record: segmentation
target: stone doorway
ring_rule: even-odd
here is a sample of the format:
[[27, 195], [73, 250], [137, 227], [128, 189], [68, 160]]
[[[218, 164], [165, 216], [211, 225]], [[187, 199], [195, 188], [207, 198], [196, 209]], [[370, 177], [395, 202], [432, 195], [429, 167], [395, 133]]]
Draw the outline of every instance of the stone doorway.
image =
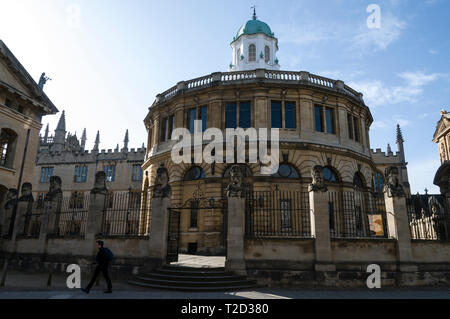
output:
[[[205, 266], [216, 264], [219, 259], [223, 261], [219, 263], [223, 266], [225, 261], [227, 241], [226, 234], [227, 198], [206, 198], [200, 190], [200, 185], [198, 185], [197, 190], [192, 198], [188, 199], [183, 205], [176, 206], [169, 209], [169, 220], [167, 254], [166, 262], [168, 264], [181, 262], [186, 264], [186, 260], [194, 261], [193, 265], [200, 265], [203, 261]], [[179, 259], [182, 254], [182, 260]]]

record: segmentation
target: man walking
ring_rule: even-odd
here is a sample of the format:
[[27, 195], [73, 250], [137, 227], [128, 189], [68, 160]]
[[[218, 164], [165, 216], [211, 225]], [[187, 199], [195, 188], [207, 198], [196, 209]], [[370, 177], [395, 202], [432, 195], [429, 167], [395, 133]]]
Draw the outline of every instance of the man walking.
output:
[[104, 293], [112, 293], [112, 286], [108, 271], [109, 264], [112, 259], [112, 254], [109, 249], [104, 247], [104, 241], [97, 241], [98, 252], [96, 257], [97, 265], [95, 269], [94, 274], [90, 282], [86, 288], [81, 290], [86, 293], [88, 293], [94, 284], [98, 276], [101, 272], [107, 283], [108, 289]]

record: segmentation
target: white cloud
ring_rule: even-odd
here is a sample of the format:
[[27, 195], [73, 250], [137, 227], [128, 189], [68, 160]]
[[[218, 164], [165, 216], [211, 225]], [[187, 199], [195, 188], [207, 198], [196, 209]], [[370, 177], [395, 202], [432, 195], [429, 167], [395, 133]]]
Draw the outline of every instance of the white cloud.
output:
[[426, 85], [431, 82], [436, 80], [440, 75], [436, 73], [427, 75], [421, 72], [404, 72], [397, 75], [407, 81], [408, 85], [411, 86], [418, 87]]
[[366, 103], [371, 106], [376, 106], [388, 104], [396, 104], [404, 102], [412, 103], [416, 103], [424, 91], [423, 87], [428, 84], [434, 81], [444, 75], [436, 73], [432, 74], [427, 74], [420, 72], [404, 72], [396, 75], [402, 79], [407, 83], [404, 85], [399, 85], [390, 87], [380, 80], [367, 80], [350, 82], [349, 85], [353, 88], [363, 93]]
[[406, 28], [407, 24], [403, 21], [396, 17], [391, 13], [385, 13], [382, 10], [381, 17], [381, 29], [370, 29], [365, 25], [360, 27], [356, 35], [353, 36], [353, 45], [351, 46], [352, 50], [362, 50], [366, 51], [368, 50], [373, 51], [386, 50], [388, 46], [399, 39], [403, 30]]

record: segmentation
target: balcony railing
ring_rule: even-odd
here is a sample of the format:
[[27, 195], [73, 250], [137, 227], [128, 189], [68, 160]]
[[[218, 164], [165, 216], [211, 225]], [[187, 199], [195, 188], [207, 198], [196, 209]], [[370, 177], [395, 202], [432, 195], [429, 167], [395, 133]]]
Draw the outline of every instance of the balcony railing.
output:
[[277, 83], [294, 83], [323, 88], [344, 94], [354, 99], [358, 102], [364, 103], [363, 99], [363, 95], [345, 84], [343, 81], [330, 79], [303, 71], [298, 72], [269, 70], [260, 69], [255, 70], [232, 72], [220, 72], [214, 73], [201, 77], [187, 81], [183, 81], [174, 86], [162, 93], [157, 95], [155, 105], [169, 100], [181, 93], [217, 85], [237, 84], [237, 82], [246, 83], [258, 82]]

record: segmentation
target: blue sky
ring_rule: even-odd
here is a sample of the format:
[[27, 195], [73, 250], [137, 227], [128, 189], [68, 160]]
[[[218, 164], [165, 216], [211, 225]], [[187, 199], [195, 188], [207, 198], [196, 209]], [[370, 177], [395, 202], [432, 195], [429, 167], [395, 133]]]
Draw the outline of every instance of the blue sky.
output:
[[[85, 126], [88, 133], [88, 147], [92, 147], [97, 129], [101, 131], [101, 148], [114, 149], [118, 143], [122, 144], [126, 128], [130, 130], [131, 147], [139, 147], [147, 140], [143, 120], [156, 95], [179, 82], [218, 71], [226, 71], [231, 59], [230, 43], [237, 30], [253, 15], [250, 7], [256, 4], [258, 18], [269, 24], [279, 41], [279, 58], [282, 70], [302, 70], [341, 80], [363, 93], [375, 120], [371, 129], [371, 147], [385, 150], [388, 142], [395, 151], [395, 125], [401, 123], [404, 134], [410, 181], [413, 192], [423, 192], [425, 187], [436, 193], [438, 189], [432, 185], [434, 174], [440, 164], [437, 147], [431, 140], [442, 109], [449, 109], [450, 79], [450, 3], [446, 0], [409, 1], [405, 0], [368, 1], [360, 0], [225, 1], [201, 0], [184, 1], [50, 0], [0, 0], [0, 36], [36, 80], [44, 70], [52, 79], [45, 87], [45, 91], [59, 109], [66, 111], [67, 130], [80, 136]], [[381, 9], [381, 29], [368, 29], [366, 22], [370, 14], [365, 10], [369, 4], [377, 4]], [[44, 118], [43, 125], [50, 123], [50, 130], [55, 129], [59, 115]]]

